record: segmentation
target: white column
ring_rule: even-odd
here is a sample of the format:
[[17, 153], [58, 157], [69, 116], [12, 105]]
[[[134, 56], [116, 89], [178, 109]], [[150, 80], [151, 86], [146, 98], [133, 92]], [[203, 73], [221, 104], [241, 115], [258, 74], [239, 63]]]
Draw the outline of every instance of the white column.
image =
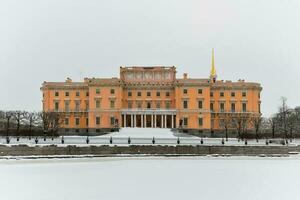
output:
[[126, 114], [124, 114], [124, 127], [126, 127]]
[[154, 126], [156, 129], [156, 122], [157, 118], [156, 120], [156, 115], [154, 115]]
[[153, 113], [151, 116], [151, 128], [153, 128]]
[[174, 115], [171, 115], [171, 128], [174, 128]]
[[163, 121], [163, 115], [161, 115], [161, 128], [165, 127], [164, 126]]
[[143, 120], [144, 122], [143, 116], [145, 115], [141, 115], [141, 127], [143, 127]]
[[167, 115], [164, 115], [165, 120], [164, 118], [165, 121], [163, 122], [165, 123], [164, 127], [167, 128]]
[[147, 127], [146, 118], [147, 120], [147, 115], [144, 115], [144, 127]]
[[133, 127], [133, 114], [131, 114], [131, 127]]
[[136, 113], [134, 116], [134, 127], [136, 127]]

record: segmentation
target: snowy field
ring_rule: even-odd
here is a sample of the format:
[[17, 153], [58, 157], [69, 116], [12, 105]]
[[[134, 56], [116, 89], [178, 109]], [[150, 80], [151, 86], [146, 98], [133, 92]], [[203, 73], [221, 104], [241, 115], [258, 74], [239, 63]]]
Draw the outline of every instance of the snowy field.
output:
[[[128, 138], [130, 137], [131, 145], [153, 145], [152, 142], [153, 138], [155, 138], [155, 145], [177, 145], [178, 137], [180, 141], [180, 145], [199, 145], [201, 142], [201, 138], [189, 135], [183, 133], [173, 132], [169, 129], [149, 128], [122, 128], [119, 132], [115, 132], [100, 136], [91, 136], [88, 138], [89, 143], [87, 145], [87, 136], [64, 136], [63, 138], [64, 144], [62, 144], [62, 137], [58, 137], [53, 139], [47, 137], [45, 141], [43, 137], [39, 137], [37, 145], [49, 145], [53, 144], [61, 146], [74, 145], [80, 146], [95, 145], [128, 145]], [[27, 145], [34, 146], [36, 145], [34, 136], [29, 141], [29, 137], [21, 137], [18, 142], [17, 137], [10, 137], [10, 145], [26, 144]], [[203, 138], [203, 145], [222, 145], [222, 138]], [[245, 141], [240, 141], [235, 138], [229, 138], [224, 145], [245, 145]], [[262, 139], [257, 142], [254, 140], [248, 140], [246, 145], [252, 145], [259, 146], [266, 145], [266, 139]], [[300, 140], [294, 140], [288, 145], [300, 145]], [[0, 144], [6, 144], [6, 137], [0, 137]], [[279, 144], [268, 144], [271, 145], [281, 145]], [[112, 144], [110, 144], [110, 139], [112, 139]]]
[[299, 199], [300, 171], [300, 157], [278, 158], [238, 157], [223, 158], [203, 157], [181, 158], [100, 158], [78, 159], [57, 159], [49, 160], [45, 159], [33, 160], [0, 160], [0, 169], [1, 173], [0, 184], [0, 200], [63, 200], [67, 199], [74, 200], [118, 200], [122, 199], [139, 200], [168, 200], [196, 199], [215, 200], [261, 200], [270, 199], [274, 200], [291, 199]]

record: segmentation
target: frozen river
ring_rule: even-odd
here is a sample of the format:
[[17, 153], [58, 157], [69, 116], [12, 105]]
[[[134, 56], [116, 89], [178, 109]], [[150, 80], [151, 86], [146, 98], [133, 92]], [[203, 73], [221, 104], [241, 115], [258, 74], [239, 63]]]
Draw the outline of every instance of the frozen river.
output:
[[0, 160], [0, 200], [7, 200], [91, 200], [102, 199], [107, 200], [113, 199], [117, 200], [124, 199], [174, 200], [191, 199], [254, 200], [273, 199], [271, 200], [294, 199], [299, 199], [300, 173], [300, 157], [273, 158], [243, 157], [216, 158], [210, 157], [149, 158], [98, 158], [64, 159], [13, 160]]

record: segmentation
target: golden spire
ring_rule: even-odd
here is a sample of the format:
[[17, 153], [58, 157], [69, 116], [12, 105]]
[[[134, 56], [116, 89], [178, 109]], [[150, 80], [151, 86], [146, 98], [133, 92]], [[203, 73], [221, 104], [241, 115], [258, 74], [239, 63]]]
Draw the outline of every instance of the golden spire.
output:
[[216, 78], [216, 71], [214, 61], [214, 49], [212, 49], [212, 59], [211, 68], [210, 77], [214, 78], [215, 76]]

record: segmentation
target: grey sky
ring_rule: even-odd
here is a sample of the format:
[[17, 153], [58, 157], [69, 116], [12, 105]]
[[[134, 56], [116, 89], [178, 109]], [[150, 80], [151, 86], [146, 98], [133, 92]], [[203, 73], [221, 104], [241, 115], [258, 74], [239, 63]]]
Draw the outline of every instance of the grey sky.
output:
[[39, 88], [44, 80], [49, 81], [64, 81], [66, 77], [70, 77], [74, 80], [81, 81], [85, 77], [106, 77], [119, 76], [119, 66], [142, 65], [177, 65], [177, 77], [181, 77], [183, 72], [187, 72], [190, 77], [209, 77], [211, 49], [215, 48], [216, 67], [219, 79], [229, 79], [236, 80], [240, 78], [250, 81], [256, 81], [261, 83], [263, 87], [262, 100], [262, 110], [265, 116], [276, 111], [279, 103], [280, 96], [287, 96], [289, 106], [300, 105], [300, 68], [298, 63], [300, 42], [300, 1], [296, 0], [285, 1], [281, 0], [243, 0], [218, 0], [156, 0], [113, 0], [109, 1], [91, 0], [0, 0], [0, 67], [1, 71], [0, 88], [0, 109], [20, 109], [37, 110], [41, 109], [41, 94]]

